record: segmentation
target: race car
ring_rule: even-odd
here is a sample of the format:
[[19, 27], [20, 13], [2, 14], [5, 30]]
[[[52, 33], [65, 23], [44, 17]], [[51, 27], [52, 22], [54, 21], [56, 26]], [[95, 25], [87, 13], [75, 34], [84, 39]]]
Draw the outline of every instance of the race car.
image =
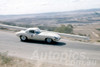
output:
[[29, 28], [25, 30], [22, 30], [16, 33], [16, 34], [20, 39], [22, 41], [26, 41], [32, 39], [30, 40], [35, 40], [44, 41], [48, 43], [56, 42], [60, 40], [61, 38], [59, 34], [58, 36], [58, 34], [53, 32], [40, 30], [39, 28]]

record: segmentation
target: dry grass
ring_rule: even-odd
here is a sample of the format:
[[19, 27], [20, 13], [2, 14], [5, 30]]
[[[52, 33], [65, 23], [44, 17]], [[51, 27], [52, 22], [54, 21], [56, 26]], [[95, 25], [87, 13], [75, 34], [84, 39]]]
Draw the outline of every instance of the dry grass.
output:
[[68, 67], [68, 66], [57, 64], [56, 64], [45, 62], [38, 61], [34, 60], [35, 61], [31, 60], [28, 60], [20, 58], [12, 57], [7, 55], [7, 53], [0, 53], [0, 67]]

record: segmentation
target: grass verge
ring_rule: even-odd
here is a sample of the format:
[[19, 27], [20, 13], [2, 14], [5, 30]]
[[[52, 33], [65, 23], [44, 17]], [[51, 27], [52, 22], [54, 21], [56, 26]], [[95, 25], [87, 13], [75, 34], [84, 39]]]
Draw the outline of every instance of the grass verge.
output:
[[67, 67], [64, 65], [56, 64], [45, 62], [38, 61], [34, 60], [29, 60], [15, 57], [9, 56], [8, 57], [7, 52], [3, 53], [0, 53], [0, 67]]

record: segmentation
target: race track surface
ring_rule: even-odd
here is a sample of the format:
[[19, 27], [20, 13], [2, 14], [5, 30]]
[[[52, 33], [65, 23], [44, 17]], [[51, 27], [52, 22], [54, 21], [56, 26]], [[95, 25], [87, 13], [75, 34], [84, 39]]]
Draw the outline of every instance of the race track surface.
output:
[[[88, 66], [90, 65], [86, 66], [86, 64], [90, 64], [88, 63], [84, 64], [85, 66], [82, 65], [81, 63], [82, 66], [80, 67], [83, 67], [100, 67], [100, 45], [98, 44], [87, 43], [75, 41], [73, 41], [62, 39], [58, 42], [56, 43], [50, 44], [44, 43], [46, 42], [34, 41], [31, 40], [26, 42], [21, 42], [19, 38], [15, 35], [15, 33], [7, 31], [0, 31], [0, 52], [8, 52], [9, 55], [19, 57], [30, 59], [34, 60], [33, 55], [33, 54], [35, 51], [39, 53], [38, 54], [44, 53], [45, 56], [45, 53], [50, 53], [50, 52], [55, 54], [56, 52], [58, 56], [60, 54], [61, 56], [61, 53], [66, 53], [68, 57], [70, 53], [71, 54], [70, 57], [72, 58], [68, 59], [68, 61], [75, 60], [73, 61], [78, 61], [78, 60], [86, 62], [90, 61], [91, 62], [90, 66]], [[79, 64], [74, 64], [74, 66], [76, 65], [78, 67], [77, 65], [79, 65]], [[77, 59], [73, 59], [72, 57], [76, 58]], [[62, 62], [58, 62], [58, 64], [60, 63]], [[66, 64], [69, 65], [70, 67], [70, 64]], [[45, 60], [46, 62], [48, 61], [46, 60]], [[94, 66], [93, 65], [94, 63]]]

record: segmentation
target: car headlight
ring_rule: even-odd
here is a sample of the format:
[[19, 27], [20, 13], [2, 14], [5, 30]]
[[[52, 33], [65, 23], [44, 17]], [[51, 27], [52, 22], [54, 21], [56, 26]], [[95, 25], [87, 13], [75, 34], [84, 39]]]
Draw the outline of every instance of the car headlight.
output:
[[58, 37], [54, 37], [54, 39], [60, 39]]

